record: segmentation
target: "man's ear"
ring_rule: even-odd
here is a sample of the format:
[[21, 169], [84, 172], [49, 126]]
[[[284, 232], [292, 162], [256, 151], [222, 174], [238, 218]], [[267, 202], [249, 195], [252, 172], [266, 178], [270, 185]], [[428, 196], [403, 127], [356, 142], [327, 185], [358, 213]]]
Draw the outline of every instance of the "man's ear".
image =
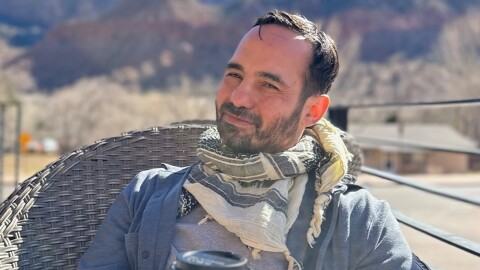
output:
[[329, 106], [330, 100], [328, 96], [329, 95], [316, 95], [308, 98], [305, 104], [306, 106], [306, 116], [304, 119], [306, 128], [307, 127], [311, 126], [316, 123], [323, 117], [327, 110]]

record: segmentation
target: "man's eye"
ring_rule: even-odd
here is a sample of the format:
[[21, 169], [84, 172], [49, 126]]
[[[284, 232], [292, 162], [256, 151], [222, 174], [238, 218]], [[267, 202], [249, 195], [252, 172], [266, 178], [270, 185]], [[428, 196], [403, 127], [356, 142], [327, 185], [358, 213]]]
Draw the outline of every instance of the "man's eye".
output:
[[275, 85], [268, 83], [264, 83], [264, 87], [269, 88], [275, 90], [279, 90], [278, 87], [275, 86]]
[[229, 77], [241, 79], [241, 76], [239, 74], [235, 73], [226, 73], [226, 75], [224, 76]]

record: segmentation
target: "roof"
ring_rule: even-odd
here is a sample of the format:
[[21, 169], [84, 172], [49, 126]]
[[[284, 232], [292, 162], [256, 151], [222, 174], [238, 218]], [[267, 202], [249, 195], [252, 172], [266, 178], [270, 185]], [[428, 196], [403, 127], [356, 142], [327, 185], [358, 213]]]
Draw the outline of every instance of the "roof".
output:
[[[387, 146], [367, 140], [363, 137], [384, 139], [382, 140], [400, 141], [430, 145], [441, 147], [474, 148], [478, 148], [479, 142], [469, 138], [448, 125], [442, 124], [418, 123], [407, 123], [401, 126], [397, 123], [387, 123], [385, 124], [350, 124], [348, 127], [348, 132], [352, 134], [358, 141], [362, 148], [371, 148], [382, 149], [386, 151], [393, 151], [406, 150], [396, 146]], [[409, 148], [409, 152], [413, 151]]]

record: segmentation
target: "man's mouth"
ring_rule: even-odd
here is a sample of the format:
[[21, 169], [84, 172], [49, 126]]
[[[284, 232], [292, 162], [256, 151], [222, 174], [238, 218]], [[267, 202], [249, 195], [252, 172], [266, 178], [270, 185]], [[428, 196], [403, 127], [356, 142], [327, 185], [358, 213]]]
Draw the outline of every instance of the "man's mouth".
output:
[[223, 112], [223, 120], [228, 123], [237, 126], [242, 127], [255, 126], [255, 123], [250, 120], [247, 119], [239, 116], [237, 116], [227, 112]]
[[261, 126], [261, 120], [258, 116], [251, 112], [250, 112], [245, 108], [241, 107], [239, 108], [234, 106], [232, 103], [226, 102], [221, 105], [219, 110], [220, 118], [223, 121], [234, 126], [247, 128], [251, 127], [258, 128]]

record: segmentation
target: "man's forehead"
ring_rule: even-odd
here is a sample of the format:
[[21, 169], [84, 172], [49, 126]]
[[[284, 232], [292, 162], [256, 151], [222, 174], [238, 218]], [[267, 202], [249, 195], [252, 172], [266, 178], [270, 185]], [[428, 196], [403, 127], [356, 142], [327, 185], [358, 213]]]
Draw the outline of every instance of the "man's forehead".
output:
[[311, 54], [313, 49], [313, 44], [306, 38], [300, 34], [294, 31], [283, 26], [272, 24], [267, 25], [255, 26], [246, 34], [240, 42], [237, 48], [238, 49], [244, 46], [248, 43], [252, 46], [260, 45], [259, 43], [263, 44], [263, 46], [279, 46], [288, 51], [294, 51], [303, 54], [307, 56]]
[[256, 26], [251, 29], [245, 36], [245, 37], [253, 35], [261, 39], [266, 39], [273, 38], [271, 39], [290, 40], [296, 40], [303, 41], [307, 39], [300, 34], [283, 26], [272, 24], [268, 24], [266, 25]]
[[312, 46], [310, 42], [294, 31], [282, 26], [276, 25], [264, 25], [254, 27], [248, 32], [239, 44], [229, 63], [236, 63], [243, 66], [244, 70], [258, 74], [262, 74], [269, 73], [274, 74], [281, 78], [285, 85], [291, 85], [294, 81], [298, 81], [298, 77], [303, 78], [312, 52]]

